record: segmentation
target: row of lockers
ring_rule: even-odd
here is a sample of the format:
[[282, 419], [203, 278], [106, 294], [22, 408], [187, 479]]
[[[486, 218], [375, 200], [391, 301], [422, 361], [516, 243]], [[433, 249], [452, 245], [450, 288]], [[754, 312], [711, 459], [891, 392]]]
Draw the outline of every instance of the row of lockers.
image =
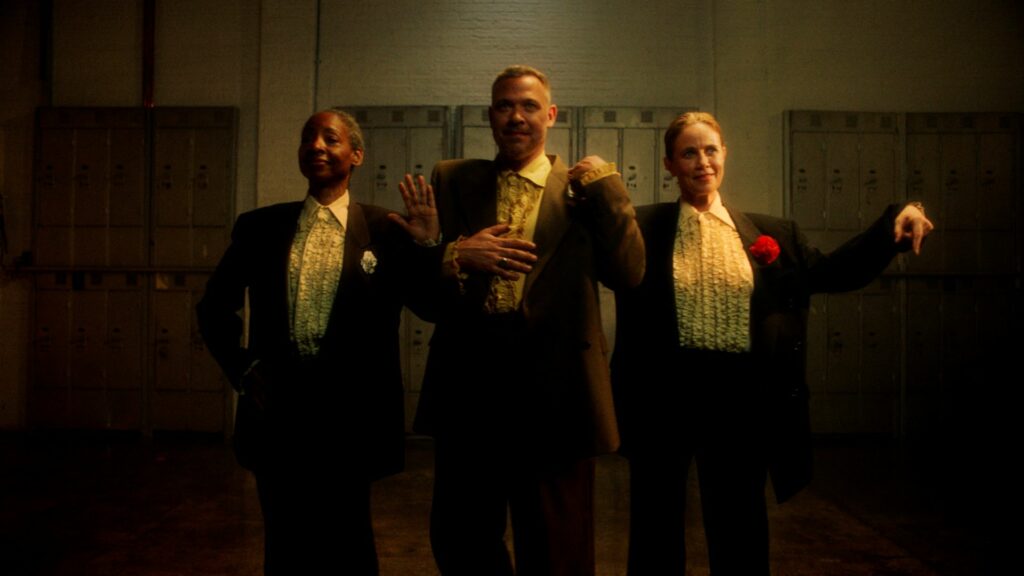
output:
[[828, 248], [874, 221], [887, 204], [911, 200], [922, 201], [937, 228], [920, 258], [906, 260], [906, 272], [929, 274], [1006, 274], [1018, 271], [1017, 217], [1020, 207], [1020, 117], [1010, 114], [885, 114], [826, 112], [789, 112], [787, 134], [787, 215]]
[[35, 164], [35, 212], [34, 263], [41, 267], [206, 268], [215, 265], [226, 246], [233, 215], [237, 111], [230, 108], [160, 108], [149, 111], [135, 108], [43, 108], [38, 110]]
[[33, 359], [33, 389], [29, 405], [31, 421], [35, 426], [131, 429], [142, 429], [145, 424], [158, 429], [180, 429], [223, 432], [228, 413], [225, 378], [205, 347], [195, 323], [194, 305], [202, 295], [207, 275], [199, 274], [169, 273], [145, 274], [93, 271], [40, 273], [35, 276]]
[[979, 383], [979, 367], [988, 364], [999, 343], [1013, 340], [1013, 318], [1019, 317], [1018, 286], [1021, 263], [1020, 193], [1020, 117], [1012, 114], [895, 114], [795, 111], [786, 115], [786, 214], [799, 223], [812, 245], [831, 250], [876, 219], [887, 204], [921, 200], [937, 228], [928, 238], [920, 256], [904, 255], [894, 260], [886, 275], [862, 292], [814, 296], [809, 318], [807, 377], [811, 392], [813, 429], [820, 433], [880, 433], [911, 436], [931, 434], [948, 424], [952, 408]]
[[[43, 266], [210, 267], [224, 249], [233, 214], [235, 111], [228, 109], [59, 109], [40, 109], [36, 181], [36, 263]], [[807, 230], [852, 231], [864, 228], [887, 204], [908, 198], [923, 200], [940, 230], [995, 232], [966, 239], [968, 246], [977, 245], [978, 257], [963, 258], [963, 234], [951, 242], [953, 253], [920, 261], [924, 272], [949, 263], [987, 271], [992, 263], [975, 261], [1006, 240], [998, 232], [1014, 230], [1012, 215], [1018, 186], [1018, 118], [1007, 115], [920, 115], [793, 112], [789, 114], [788, 213]], [[353, 194], [365, 201], [401, 210], [397, 184], [406, 173], [426, 174], [437, 161], [447, 157], [492, 157], [495, 151], [485, 106], [351, 109], [365, 129], [367, 158], [353, 179]], [[549, 150], [569, 161], [593, 153], [617, 162], [636, 204], [673, 200], [678, 192], [663, 164], [663, 129], [681, 109], [597, 108], [563, 109], [549, 135]], [[153, 150], [145, 148], [149, 134]]]
[[[363, 165], [354, 175], [352, 189], [354, 195], [368, 202], [398, 210], [402, 209], [397, 184], [406, 173], [428, 176], [436, 161], [449, 157], [492, 158], [496, 152], [486, 106], [463, 106], [456, 109], [441, 107], [398, 108], [384, 107], [354, 107], [350, 109], [363, 129], [366, 142], [366, 157]], [[668, 123], [686, 108], [560, 108], [555, 125], [548, 131], [547, 152], [558, 155], [568, 164], [584, 156], [594, 154], [617, 163], [635, 203], [644, 204], [674, 199], [678, 194], [670, 174], [664, 170], [661, 159], [664, 155], [663, 132]]]
[[929, 427], [941, 414], [918, 409], [935, 403], [954, 404], [958, 395], [976, 396], [992, 356], [1012, 342], [1016, 330], [1013, 319], [1020, 317], [1019, 288], [1011, 277], [951, 277], [881, 278], [859, 292], [813, 296], [808, 323], [807, 379], [813, 403], [812, 418], [814, 430], [820, 433], [851, 433], [922, 434], [936, 431]]

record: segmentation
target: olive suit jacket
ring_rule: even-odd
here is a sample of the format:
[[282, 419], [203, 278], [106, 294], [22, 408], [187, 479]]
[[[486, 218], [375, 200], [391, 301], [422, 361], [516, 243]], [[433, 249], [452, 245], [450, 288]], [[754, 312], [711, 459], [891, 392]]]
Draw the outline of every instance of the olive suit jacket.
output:
[[[436, 319], [416, 422], [416, 430], [441, 438], [478, 437], [511, 433], [516, 449], [544, 460], [564, 461], [614, 451], [620, 443], [611, 395], [607, 342], [602, 330], [598, 281], [612, 288], [638, 285], [644, 270], [644, 245], [627, 192], [619, 175], [606, 176], [571, 194], [567, 167], [558, 157], [550, 156], [553, 166], [544, 188], [533, 239], [538, 259], [525, 281], [521, 304], [516, 317], [520, 336], [503, 351], [496, 352], [494, 370], [512, 373], [515, 383], [497, 391], [489, 390], [490, 373], [466, 374], [464, 352], [495, 336], [478, 332], [492, 275], [473, 273], [459, 283], [454, 276], [440, 278], [434, 300]], [[452, 241], [497, 223], [497, 164], [487, 160], [457, 160], [438, 163], [432, 176], [444, 238]], [[495, 431], [497, 423], [476, 412], [473, 399], [479, 394], [490, 394], [491, 406], [513, 406], [511, 430]]]

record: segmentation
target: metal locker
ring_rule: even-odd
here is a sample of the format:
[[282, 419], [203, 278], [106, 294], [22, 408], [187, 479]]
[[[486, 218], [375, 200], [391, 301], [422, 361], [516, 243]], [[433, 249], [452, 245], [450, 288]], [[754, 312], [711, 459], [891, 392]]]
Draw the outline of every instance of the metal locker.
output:
[[409, 133], [409, 172], [414, 178], [422, 176], [429, 181], [433, 166], [446, 156], [445, 143], [445, 134], [438, 128], [410, 128]]
[[867, 225], [880, 215], [888, 205], [896, 202], [897, 164], [897, 142], [894, 134], [882, 133], [870, 133], [860, 135], [859, 176], [861, 191], [861, 210], [863, 217], [863, 225]]
[[423, 174], [428, 180], [434, 164], [446, 156], [448, 112], [444, 107], [367, 107], [351, 109], [363, 132], [366, 147], [363, 165], [353, 173], [352, 191], [356, 199], [402, 212], [406, 211], [398, 187], [406, 174]]
[[138, 267], [147, 265], [148, 253], [146, 239], [145, 194], [145, 164], [144, 133], [142, 128], [111, 129], [110, 138], [109, 215], [108, 248], [108, 265], [115, 267]]
[[657, 149], [657, 134], [655, 130], [647, 129], [632, 129], [628, 128], [623, 130], [622, 139], [622, 161], [618, 167], [632, 202], [636, 205], [643, 205], [656, 203], [658, 187], [656, 183], [661, 171], [655, 171], [658, 164]]
[[463, 158], [471, 158], [494, 159], [497, 153], [497, 149], [490, 126], [487, 106], [462, 106], [459, 110], [459, 149], [457, 155]]
[[175, 128], [157, 128], [154, 135], [153, 179], [152, 194], [152, 265], [159, 267], [183, 267], [191, 264], [191, 206], [193, 131]]
[[152, 345], [154, 352], [154, 389], [158, 391], [163, 390], [186, 390], [190, 389], [189, 376], [190, 351], [191, 343], [189, 326], [192, 313], [190, 293], [184, 289], [184, 274], [160, 273], [154, 276], [155, 290], [152, 295]]
[[73, 181], [73, 221], [76, 226], [106, 226], [108, 222], [108, 191], [109, 131], [105, 129], [81, 129], [76, 131], [75, 140], [75, 159]]
[[985, 274], [1011, 274], [1015, 273], [1016, 234], [1011, 230], [989, 229], [983, 225], [978, 233], [978, 271]]
[[77, 226], [73, 227], [73, 262], [75, 266], [100, 267], [108, 263], [107, 249], [108, 241], [108, 228], [104, 226]]
[[[447, 156], [445, 147], [446, 141], [444, 129], [439, 127], [431, 127], [427, 128], [410, 128], [408, 132], [408, 173], [412, 174], [414, 178], [421, 175], [429, 182], [434, 165]], [[397, 184], [385, 197], [389, 203], [383, 205], [404, 213], [405, 209]]]
[[38, 278], [34, 297], [35, 311], [35, 328], [33, 342], [33, 382], [35, 388], [67, 388], [69, 384], [69, 354], [71, 311], [71, 292], [66, 287], [42, 285], [50, 278]]
[[146, 225], [145, 211], [145, 151], [144, 130], [140, 127], [112, 129], [110, 133], [109, 224], [115, 226], [141, 227]]
[[195, 227], [191, 229], [191, 238], [192, 252], [189, 264], [198, 267], [206, 267], [211, 269], [215, 267], [226, 250], [230, 237], [230, 229], [226, 226], [217, 227], [207, 226], [205, 227]]
[[69, 347], [69, 356], [71, 387], [89, 389], [103, 388], [105, 384], [104, 342], [106, 337], [106, 322], [107, 310], [106, 295], [102, 285], [102, 273], [86, 274], [91, 278], [87, 280], [87, 289], [71, 291], [71, 327]]
[[75, 132], [70, 128], [62, 128], [41, 126], [38, 136], [39, 140], [37, 157], [36, 180], [37, 216], [36, 221], [38, 226], [69, 226], [73, 224], [72, 215], [73, 199], [71, 195], [74, 189], [73, 182], [75, 159]]
[[826, 135], [826, 164], [827, 206], [828, 210], [826, 220], [828, 229], [856, 231], [861, 228], [859, 166], [858, 152], [859, 134], [847, 132], [831, 132]]
[[412, 431], [412, 425], [418, 403], [429, 350], [429, 343], [434, 329], [434, 325], [419, 318], [409, 310], [405, 309], [402, 314], [400, 330], [402, 349], [401, 353], [402, 371], [406, 393], [405, 411], [406, 431]]
[[1010, 133], [983, 133], [978, 135], [978, 189], [977, 204], [980, 229], [1012, 229], [1015, 223], [1008, 215], [1014, 212], [1014, 193], [1015, 187], [1014, 168], [1016, 151], [1014, 135]]
[[[142, 387], [143, 377], [142, 366], [143, 348], [142, 344], [143, 338], [142, 330], [145, 324], [144, 295], [141, 287], [132, 288], [123, 285], [108, 292], [107, 329], [104, 345], [107, 376], [106, 383], [108, 388], [139, 391]], [[124, 274], [125, 277], [133, 274]]]
[[46, 227], [38, 226], [35, 231], [35, 247], [34, 252], [36, 263], [41, 266], [71, 266], [73, 261], [71, 253], [73, 233], [73, 228], [69, 226], [52, 226]]
[[978, 225], [977, 216], [979, 203], [977, 196], [976, 180], [977, 150], [977, 137], [970, 133], [947, 133], [940, 136], [940, 168], [941, 186], [944, 208], [949, 217], [944, 222], [944, 229], [977, 229]]
[[942, 303], [941, 280], [934, 278], [908, 280], [907, 316], [906, 375], [906, 390], [901, 432], [910, 437], [925, 435], [936, 431], [941, 414], [942, 396]]
[[[898, 380], [900, 371], [898, 298], [895, 293], [892, 280], [883, 279], [872, 284], [861, 296], [861, 315], [863, 328], [862, 357], [860, 371], [862, 392], [891, 398], [898, 395]], [[887, 429], [877, 432], [888, 432], [891, 422], [886, 422]]]
[[616, 162], [634, 204], [641, 205], [662, 201], [672, 201], [678, 197], [678, 186], [668, 171], [664, 169], [664, 132], [669, 123], [679, 115], [682, 110], [670, 108], [641, 108], [629, 107], [613, 108], [596, 107], [582, 109], [583, 150], [580, 156], [597, 155], [610, 162]]
[[157, 227], [172, 226], [191, 226], [190, 216], [194, 135], [193, 130], [178, 128], [158, 128], [154, 134], [153, 180], [152, 208], [153, 212], [153, 221]]
[[158, 268], [183, 268], [192, 265], [192, 228], [185, 226], [161, 226], [153, 228], [151, 233], [152, 241], [152, 265]]
[[827, 372], [826, 347], [819, 344], [827, 341], [828, 329], [826, 307], [828, 296], [821, 294], [811, 296], [808, 314], [806, 356], [806, 379], [812, 399], [826, 393]]
[[[34, 253], [36, 266], [65, 268], [57, 272], [35, 270], [36, 311], [33, 344], [33, 380], [30, 392], [30, 421], [34, 425], [66, 427], [149, 429], [155, 423], [144, 416], [152, 412], [168, 428], [224, 427], [223, 382], [202, 378], [204, 367], [213, 363], [191, 337], [192, 300], [183, 269], [214, 266], [225, 246], [234, 194], [234, 134], [236, 111], [224, 108], [144, 110], [140, 108], [41, 108], [38, 113]], [[167, 419], [158, 396], [146, 390], [181, 390], [180, 406], [187, 410], [182, 420]], [[174, 291], [187, 293], [179, 302], [172, 302]], [[154, 275], [152, 269], [175, 268]], [[214, 403], [205, 403], [199, 396], [214, 398]], [[150, 407], [143, 406], [143, 395], [150, 399]], [[145, 135], [154, 134], [151, 148]]]
[[942, 343], [942, 320], [943, 314], [942, 303], [941, 280], [934, 279], [908, 279], [907, 316], [908, 337], [907, 346], [907, 392], [925, 394], [938, 394], [941, 385]]
[[40, 112], [40, 129], [38, 135], [38, 150], [36, 155], [35, 192], [36, 201], [35, 260], [37, 264], [47, 266], [65, 266], [72, 264], [72, 236], [71, 232], [73, 199], [74, 131], [68, 128], [45, 127], [46, 116]]
[[232, 181], [234, 149], [234, 140], [232, 132], [226, 128], [212, 127], [196, 128], [193, 133], [194, 143], [194, 157], [192, 161], [192, 214], [191, 225], [198, 227], [225, 227], [231, 216], [230, 212], [232, 192], [229, 185]]
[[951, 229], [936, 231], [934, 234], [942, 238], [941, 246], [944, 251], [943, 258], [944, 263], [943, 270], [946, 274], [973, 274], [979, 271], [978, 264], [979, 259], [978, 248], [978, 231], [971, 229]]
[[942, 364], [944, 377], [951, 382], [963, 383], [973, 381], [972, 375], [976, 368], [976, 344], [979, 338], [977, 327], [977, 295], [974, 291], [974, 278], [960, 278], [946, 283], [943, 299], [944, 324], [943, 329], [943, 347]]
[[372, 183], [366, 202], [387, 207], [397, 208], [392, 200], [389, 207], [384, 203], [395, 197], [400, 197], [397, 184], [402, 181], [406, 172], [407, 147], [406, 130], [399, 128], [384, 128], [370, 129], [364, 128], [364, 134], [367, 138], [367, 148], [365, 161], [362, 169], [364, 173], [369, 176]]
[[617, 162], [619, 157], [620, 147], [619, 135], [619, 130], [612, 128], [586, 128], [584, 139], [584, 155], [596, 155], [610, 162]]
[[811, 229], [825, 229], [827, 188], [826, 180], [825, 141], [823, 134], [814, 132], [798, 132], [791, 135], [790, 211], [789, 216], [806, 228]]
[[112, 227], [106, 230], [109, 243], [107, 265], [116, 268], [138, 268], [146, 265], [147, 255], [145, 236], [145, 228], [140, 226]]
[[861, 353], [861, 344], [859, 304], [860, 296], [854, 293], [828, 295], [826, 307], [827, 323], [827, 352], [826, 356], [828, 381], [825, 394], [849, 393], [854, 394], [860, 391], [859, 378], [859, 368]]
[[557, 155], [567, 167], [571, 167], [581, 158], [577, 156], [574, 144], [575, 140], [574, 112], [573, 108], [558, 108], [556, 120], [554, 125], [548, 129], [545, 145], [545, 153], [551, 155]]

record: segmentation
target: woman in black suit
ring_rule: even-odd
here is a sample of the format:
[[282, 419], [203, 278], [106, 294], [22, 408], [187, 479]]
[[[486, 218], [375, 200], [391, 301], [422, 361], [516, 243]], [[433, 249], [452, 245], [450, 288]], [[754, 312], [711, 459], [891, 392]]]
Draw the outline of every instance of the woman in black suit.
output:
[[918, 248], [932, 227], [919, 204], [892, 206], [870, 228], [827, 255], [808, 245], [794, 222], [764, 215], [746, 214], [725, 207], [720, 194], [727, 153], [719, 124], [709, 113], [691, 112], [676, 118], [665, 133], [665, 166], [679, 182], [679, 201], [640, 207], [636, 215], [647, 246], [646, 274], [640, 287], [616, 292], [617, 320], [616, 350], [612, 363], [614, 392], [624, 455], [629, 458], [631, 474], [630, 576], [680, 574], [685, 572], [684, 519], [686, 481], [690, 461], [696, 459], [712, 574], [768, 574], [768, 533], [764, 491], [766, 474], [770, 471], [777, 500], [784, 501], [804, 487], [810, 479], [811, 455], [807, 389], [804, 379], [804, 343], [810, 294], [860, 288], [875, 278], [901, 249]]

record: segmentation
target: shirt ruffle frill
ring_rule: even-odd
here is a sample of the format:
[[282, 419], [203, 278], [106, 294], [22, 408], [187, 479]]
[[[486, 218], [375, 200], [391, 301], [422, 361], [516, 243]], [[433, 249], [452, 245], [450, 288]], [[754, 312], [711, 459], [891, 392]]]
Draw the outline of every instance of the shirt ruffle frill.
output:
[[753, 274], [739, 235], [734, 228], [708, 212], [698, 213], [688, 206], [683, 206], [677, 231], [673, 260], [673, 273], [680, 347], [731, 352], [743, 352], [750, 350], [750, 299], [753, 289]]

